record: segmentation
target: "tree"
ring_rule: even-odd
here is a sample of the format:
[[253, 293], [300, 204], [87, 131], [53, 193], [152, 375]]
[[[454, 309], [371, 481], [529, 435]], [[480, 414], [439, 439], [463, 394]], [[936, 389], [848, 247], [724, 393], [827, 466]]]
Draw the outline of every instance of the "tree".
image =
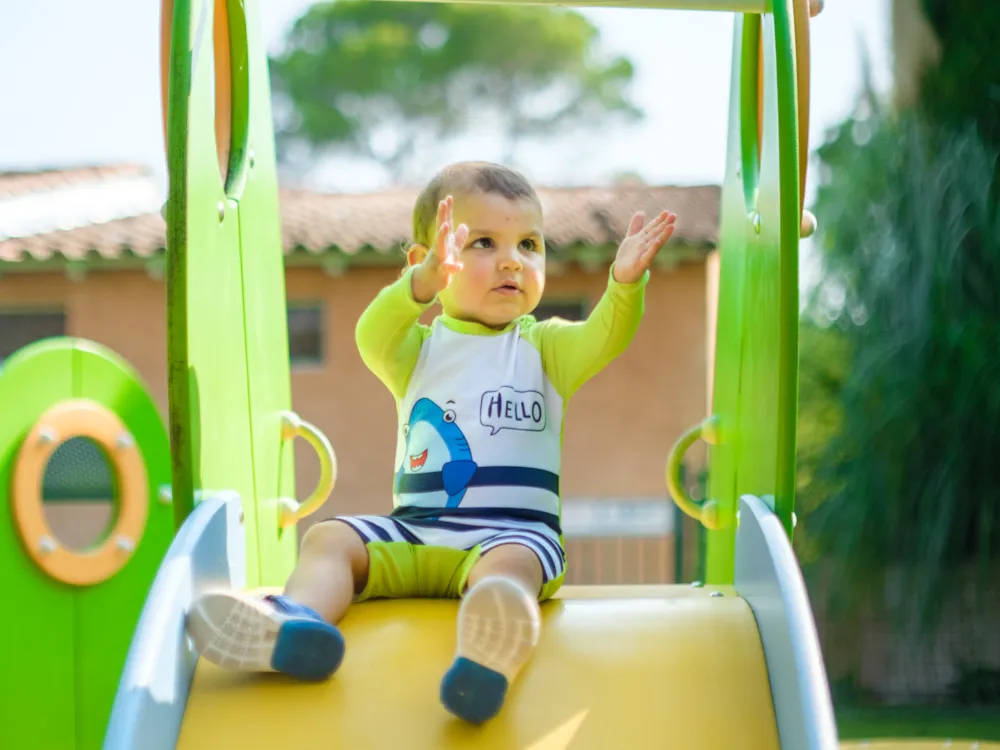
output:
[[996, 54], [997, 36], [1000, 31], [1000, 4], [992, 0], [921, 0], [920, 4], [940, 46], [940, 60], [925, 70], [920, 87], [920, 106], [926, 116], [935, 121], [961, 128], [974, 121], [987, 145], [1000, 149], [1000, 54]]
[[[894, 679], [925, 678], [929, 658], [947, 668], [948, 649], [935, 650], [942, 637], [965, 644], [952, 683], [935, 697], [943, 702], [1000, 701], [997, 673], [985, 652], [975, 652], [975, 631], [995, 632], [995, 573], [1000, 556], [1000, 408], [1000, 119], [993, 94], [1000, 69], [993, 49], [1000, 26], [1000, 5], [980, 0], [895, 0], [897, 85], [894, 108], [883, 106], [867, 78], [857, 111], [842, 122], [818, 150], [822, 179], [814, 209], [819, 221], [820, 280], [807, 305], [801, 336], [800, 422], [805, 440], [799, 445], [799, 520], [796, 544], [817, 567], [806, 573], [818, 585], [811, 593], [830, 620], [826, 632], [860, 633], [888, 614], [894, 621], [885, 642], [907, 647], [907, 664], [893, 663]], [[921, 682], [909, 699], [927, 700], [927, 684]], [[858, 648], [856, 669], [872, 653]], [[921, 660], [918, 647], [935, 643]], [[923, 9], [928, 23], [911, 16]]]
[[279, 150], [285, 157], [296, 147], [310, 158], [337, 151], [371, 159], [381, 164], [399, 181], [415, 157], [446, 139], [492, 126], [502, 140], [505, 160], [512, 160], [515, 143], [525, 135], [557, 138], [571, 128], [604, 126], [614, 116], [633, 120], [642, 114], [625, 96], [633, 75], [633, 66], [626, 58], [602, 59], [597, 53], [598, 30], [581, 15], [568, 9], [545, 7], [341, 0], [312, 6], [292, 27], [285, 52], [271, 61]]
[[[810, 480], [805, 513], [807, 532], [835, 563], [840, 584], [851, 589], [874, 581], [873, 572], [899, 565], [909, 609], [900, 613], [919, 627], [922, 616], [937, 614], [955, 568], [1000, 559], [1000, 429], [1000, 208], [1000, 184], [995, 177], [997, 153], [985, 146], [972, 126], [956, 131], [927, 122], [916, 113], [875, 114], [844, 128], [820, 153], [832, 169], [818, 202], [825, 214], [823, 280], [812, 310], [815, 318], [831, 320], [827, 343], [839, 339], [839, 364], [825, 394], [836, 402], [835, 431], [821, 451], [805, 455], [802, 468]], [[815, 374], [831, 367], [805, 348], [818, 340], [803, 337], [803, 398], [808, 403], [824, 391]], [[863, 132], [864, 146], [854, 143]]]

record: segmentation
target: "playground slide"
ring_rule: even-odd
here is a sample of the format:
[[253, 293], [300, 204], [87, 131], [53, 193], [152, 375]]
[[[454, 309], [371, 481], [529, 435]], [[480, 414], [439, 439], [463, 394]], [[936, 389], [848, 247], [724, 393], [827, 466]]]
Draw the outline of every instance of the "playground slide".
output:
[[348, 650], [339, 672], [325, 684], [300, 684], [279, 675], [247, 675], [220, 670], [195, 655], [183, 630], [184, 611], [196, 593], [215, 585], [241, 585], [242, 543], [237, 499], [208, 498], [197, 507], [179, 533], [155, 581], [134, 638], [109, 723], [104, 750], [239, 748], [488, 748], [520, 749], [684, 747], [705, 750], [833, 750], [837, 745], [836, 730], [813, 621], [790, 546], [777, 518], [757, 497], [742, 498], [734, 587], [662, 586], [567, 587], [543, 607], [545, 626], [536, 656], [517, 681], [500, 716], [482, 727], [469, 727], [450, 716], [438, 702], [438, 685], [453, 656], [456, 601], [370, 601], [353, 608], [342, 623]]

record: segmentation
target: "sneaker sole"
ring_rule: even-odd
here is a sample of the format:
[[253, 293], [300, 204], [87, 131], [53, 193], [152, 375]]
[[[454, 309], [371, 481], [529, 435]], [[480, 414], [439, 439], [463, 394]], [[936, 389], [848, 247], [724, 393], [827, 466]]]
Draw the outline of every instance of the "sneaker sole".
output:
[[245, 672], [280, 672], [301, 680], [313, 681], [325, 679], [336, 670], [343, 658], [344, 646], [342, 636], [336, 628], [326, 623], [304, 618], [290, 618], [260, 601], [227, 592], [217, 592], [200, 596], [187, 618], [187, 629], [200, 656], [220, 667]]
[[457, 657], [441, 683], [441, 700], [446, 709], [467, 722], [481, 724], [496, 715], [503, 706], [509, 685], [531, 657], [538, 640], [540, 627], [536, 601], [517, 585], [502, 578], [481, 583], [468, 593], [459, 610]]

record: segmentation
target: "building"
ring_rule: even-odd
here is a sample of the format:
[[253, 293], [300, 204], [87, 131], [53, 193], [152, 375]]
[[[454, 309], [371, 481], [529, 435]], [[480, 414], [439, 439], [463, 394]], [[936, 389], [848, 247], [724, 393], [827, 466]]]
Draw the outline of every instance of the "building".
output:
[[[663, 251], [648, 288], [646, 318], [630, 350], [576, 394], [567, 415], [562, 479], [571, 582], [642, 582], [675, 580], [675, 512], [665, 493], [665, 455], [678, 434], [705, 417], [709, 381], [711, 260], [718, 229], [719, 193], [718, 187], [650, 187], [632, 182], [595, 188], [541, 189], [549, 251], [547, 288], [538, 316], [583, 317], [598, 300], [606, 284], [608, 267], [634, 209], [651, 214], [665, 207], [678, 213], [678, 228], [668, 248]], [[125, 164], [93, 168], [0, 174], [0, 359], [37, 338], [63, 334], [90, 338], [113, 349], [137, 367], [165, 416], [167, 403], [164, 229], [156, 186], [142, 169]], [[357, 318], [378, 290], [398, 275], [410, 229], [410, 212], [416, 190], [349, 195], [282, 190], [281, 201], [294, 409], [323, 430], [336, 448], [340, 470], [337, 487], [326, 507], [302, 525], [336, 512], [389, 512], [396, 411], [391, 397], [360, 360], [353, 337]], [[316, 479], [316, 460], [304, 445], [297, 447], [297, 494], [305, 495]]]

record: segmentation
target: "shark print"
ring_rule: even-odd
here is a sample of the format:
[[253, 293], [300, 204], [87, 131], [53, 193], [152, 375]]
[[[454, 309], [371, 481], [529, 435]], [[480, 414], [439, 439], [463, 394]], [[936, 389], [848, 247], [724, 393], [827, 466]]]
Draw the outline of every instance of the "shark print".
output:
[[[445, 507], [454, 508], [459, 506], [466, 493], [468, 485], [478, 468], [472, 456], [467, 439], [456, 423], [456, 412], [451, 408], [443, 408], [428, 398], [421, 398], [413, 404], [408, 421], [402, 428], [406, 444], [403, 459], [396, 473], [395, 487], [397, 494], [405, 494], [409, 491], [419, 491], [419, 487], [443, 489], [447, 496]], [[445, 402], [445, 407], [452, 406], [453, 402]]]

